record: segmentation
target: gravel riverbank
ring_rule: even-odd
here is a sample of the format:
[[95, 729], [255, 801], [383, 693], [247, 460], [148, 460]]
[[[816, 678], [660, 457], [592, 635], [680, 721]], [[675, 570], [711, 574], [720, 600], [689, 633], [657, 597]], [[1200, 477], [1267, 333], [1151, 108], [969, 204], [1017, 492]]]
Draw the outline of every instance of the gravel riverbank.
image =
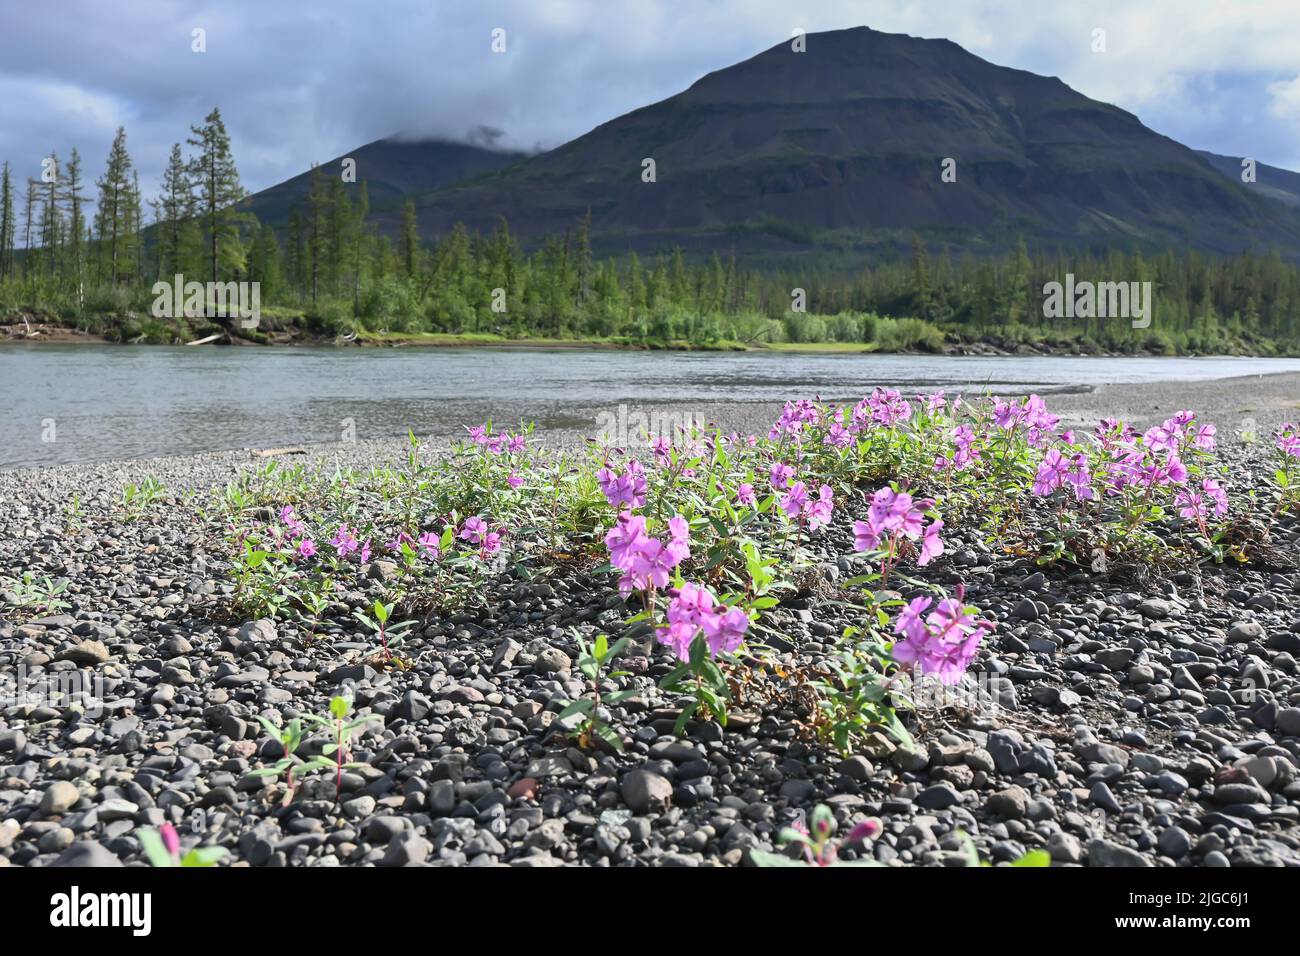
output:
[[[676, 703], [654, 687], [672, 663], [661, 645], [620, 661], [642, 693], [616, 708], [626, 753], [577, 749], [556, 730], [557, 701], [583, 694], [576, 634], [622, 634], [627, 611], [610, 579], [574, 567], [527, 580], [508, 570], [489, 579], [474, 605], [424, 619], [401, 650], [411, 667], [379, 671], [365, 662], [374, 645], [356, 622], [337, 621], [311, 641], [293, 625], [224, 620], [219, 612], [227, 557], [194, 502], [261, 460], [243, 452], [0, 473], [0, 578], [32, 574], [68, 581], [67, 610], [35, 617], [0, 608], [0, 865], [121, 865], [141, 861], [137, 829], [173, 822], [187, 845], [222, 845], [234, 865], [744, 865], [750, 848], [772, 849], [778, 831], [823, 803], [842, 820], [879, 816], [884, 832], [871, 845], [846, 848], [893, 865], [960, 865], [965, 832], [986, 859], [1001, 863], [1042, 847], [1056, 864], [1102, 866], [1300, 866], [1300, 588], [1295, 527], [1282, 522], [1273, 554], [1245, 565], [1131, 573], [1049, 568], [992, 549], [976, 529], [952, 528], [946, 552], [924, 575], [950, 588], [964, 580], [968, 599], [998, 620], [963, 691], [922, 699], [911, 722], [918, 749], [901, 749], [882, 736], [846, 760], [809, 737], [806, 696], [741, 690], [727, 728], [704, 722], [680, 740], [672, 735]], [[1127, 386], [1053, 397], [1053, 409], [1079, 425], [1116, 415], [1147, 425], [1185, 407], [1216, 423], [1238, 492], [1269, 469], [1270, 433], [1279, 421], [1300, 416], [1300, 374], [1204, 383]], [[249, 772], [280, 756], [257, 715], [326, 712], [330, 697], [348, 687], [359, 710], [380, 716], [358, 741], [336, 805], [333, 775], [315, 774], [288, 809], [271, 800], [272, 782]], [[838, 599], [843, 580], [861, 571], [846, 521], [813, 542], [820, 586], [772, 611], [771, 669], [814, 672], [853, 617]], [[401, 460], [404, 440], [312, 447], [282, 460], [317, 467]], [[766, 432], [778, 409], [769, 405], [716, 405], [688, 409], [730, 430]], [[122, 512], [121, 489], [150, 474], [167, 490], [131, 521]], [[389, 569], [375, 561], [347, 598], [360, 607], [380, 592]], [[537, 434], [540, 443], [573, 448], [585, 438], [582, 429]], [[52, 684], [91, 692], [81, 704], [44, 692]]]

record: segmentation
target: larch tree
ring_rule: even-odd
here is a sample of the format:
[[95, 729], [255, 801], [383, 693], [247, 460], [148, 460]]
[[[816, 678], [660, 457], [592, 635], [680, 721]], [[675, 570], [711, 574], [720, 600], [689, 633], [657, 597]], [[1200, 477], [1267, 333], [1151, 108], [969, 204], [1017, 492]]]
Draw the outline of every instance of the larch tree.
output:
[[104, 174], [97, 182], [99, 193], [95, 230], [98, 237], [101, 255], [107, 262], [107, 280], [115, 286], [124, 275], [130, 275], [126, 266], [129, 261], [126, 246], [131, 217], [132, 179], [132, 161], [126, 149], [126, 135], [123, 127], [119, 127], [113, 141]]
[[231, 257], [240, 255], [239, 224], [246, 219], [236, 207], [246, 196], [232, 155], [229, 137], [218, 109], [214, 108], [201, 126], [192, 128], [193, 137], [187, 141], [199, 151], [190, 161], [189, 169], [197, 193], [198, 211], [207, 232], [209, 267], [212, 281], [219, 281], [225, 256], [227, 266]]

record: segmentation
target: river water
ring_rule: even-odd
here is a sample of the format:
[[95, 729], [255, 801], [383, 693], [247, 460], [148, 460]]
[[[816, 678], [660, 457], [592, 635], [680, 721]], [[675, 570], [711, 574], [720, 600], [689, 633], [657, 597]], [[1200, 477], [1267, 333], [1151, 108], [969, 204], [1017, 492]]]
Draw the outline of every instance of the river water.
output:
[[1300, 359], [1193, 358], [991, 357], [782, 353], [636, 352], [570, 349], [298, 348], [247, 348], [26, 344], [0, 344], [0, 469], [337, 440], [350, 427], [360, 439], [406, 434], [446, 434], [491, 416], [513, 422], [521, 415], [542, 425], [583, 427], [613, 405], [643, 402], [767, 402], [819, 395], [824, 399], [856, 400], [878, 384], [908, 391], [977, 387], [1004, 394], [1085, 389], [1108, 383], [1199, 380], [1300, 369]]

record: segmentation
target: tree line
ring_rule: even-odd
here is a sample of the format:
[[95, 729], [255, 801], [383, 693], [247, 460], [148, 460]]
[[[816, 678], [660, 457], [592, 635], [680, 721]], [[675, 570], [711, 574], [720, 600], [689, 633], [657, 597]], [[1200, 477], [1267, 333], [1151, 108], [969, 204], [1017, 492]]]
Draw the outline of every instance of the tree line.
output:
[[[1294, 316], [1300, 305], [1300, 268], [1271, 250], [1228, 257], [1176, 252], [1029, 250], [1023, 242], [1006, 256], [975, 256], [914, 239], [910, 253], [859, 267], [834, 256], [808, 256], [817, 266], [758, 269], [730, 250], [688, 259], [678, 247], [647, 255], [595, 256], [590, 213], [562, 234], [546, 236], [524, 248], [503, 218], [485, 235], [458, 224], [443, 236], [423, 236], [414, 202], [405, 202], [395, 235], [380, 232], [372, 218], [367, 186], [315, 167], [308, 191], [279, 230], [251, 215], [219, 110], [213, 109], [168, 156], [157, 196], [145, 201], [123, 128], [117, 130], [92, 202], [81, 157], [74, 147], [63, 165], [54, 154], [19, 188], [6, 161], [0, 169], [0, 314], [37, 313], [125, 338], [184, 339], [184, 319], [164, 323], [147, 315], [152, 284], [178, 273], [205, 281], [260, 281], [263, 312], [273, 324], [298, 324], [314, 332], [487, 333], [508, 337], [592, 338], [665, 343], [862, 342], [889, 348], [940, 349], [947, 334], [1071, 348], [1175, 352], [1292, 351], [1300, 347]], [[1090, 281], [1152, 282], [1155, 320], [1146, 330], [1119, 319], [1048, 317], [1043, 307], [1043, 286], [1069, 272]]]

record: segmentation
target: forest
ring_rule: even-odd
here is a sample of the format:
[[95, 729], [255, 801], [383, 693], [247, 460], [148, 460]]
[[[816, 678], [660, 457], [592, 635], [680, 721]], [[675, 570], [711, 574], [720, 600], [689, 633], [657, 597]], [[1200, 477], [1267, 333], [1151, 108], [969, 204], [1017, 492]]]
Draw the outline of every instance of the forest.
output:
[[[375, 339], [445, 335], [490, 341], [497, 339], [584, 340], [630, 345], [704, 348], [841, 344], [888, 350], [940, 351], [954, 343], [986, 340], [1008, 348], [1024, 345], [1063, 351], [1175, 354], [1295, 354], [1300, 348], [1293, 315], [1300, 306], [1300, 267], [1268, 249], [1223, 258], [1190, 251], [1028, 249], [1022, 241], [1010, 255], [976, 256], [914, 237], [909, 254], [845, 267], [843, 257], [804, 252], [797, 267], [755, 268], [728, 249], [697, 257], [671, 247], [647, 257], [594, 254], [590, 212], [565, 233], [522, 244], [503, 217], [489, 234], [472, 233], [460, 225], [441, 236], [421, 235], [414, 199], [406, 200], [398, 235], [381, 235], [371, 222], [367, 184], [316, 167], [309, 193], [283, 224], [260, 223], [251, 215], [220, 111], [215, 109], [170, 151], [156, 197], [144, 197], [123, 129], [118, 130], [101, 174], [91, 183], [78, 150], [42, 159], [39, 175], [19, 180], [8, 161], [0, 169], [0, 317], [10, 323], [31, 320], [63, 325], [123, 341], [184, 342], [215, 327], [207, 318], [173, 319], [151, 315], [153, 283], [182, 275], [188, 280], [260, 282], [263, 319], [258, 329], [229, 332], [269, 342], [281, 331], [303, 336]], [[1097, 282], [1152, 282], [1156, 309], [1151, 327], [1137, 330], [1123, 319], [1049, 318], [1043, 313], [1044, 285], [1068, 274]]]

